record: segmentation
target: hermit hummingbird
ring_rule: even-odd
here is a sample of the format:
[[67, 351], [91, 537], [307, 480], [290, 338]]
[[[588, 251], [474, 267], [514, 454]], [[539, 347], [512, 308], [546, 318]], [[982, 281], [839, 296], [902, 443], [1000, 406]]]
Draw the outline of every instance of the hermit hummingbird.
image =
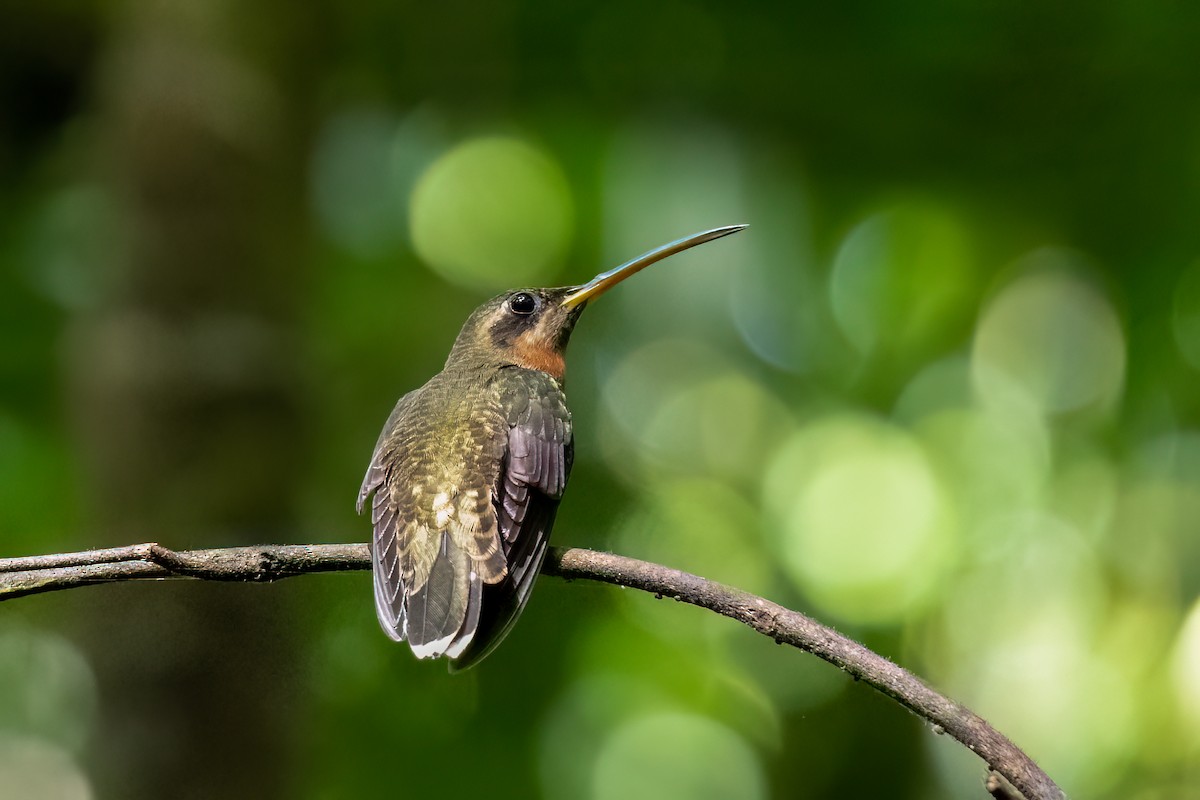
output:
[[490, 298], [467, 318], [440, 373], [398, 401], [379, 437], [358, 496], [359, 514], [370, 498], [373, 535], [371, 550], [375, 606], [383, 631], [395, 641], [406, 641], [419, 658], [447, 656], [453, 672], [478, 663], [500, 643], [524, 608], [543, 561], [555, 516], [570, 474], [574, 451], [572, 420], [564, 392], [565, 350], [575, 325], [587, 303], [643, 268], [684, 250], [744, 229], [744, 224], [707, 230], [658, 247], [579, 286], [515, 289]]

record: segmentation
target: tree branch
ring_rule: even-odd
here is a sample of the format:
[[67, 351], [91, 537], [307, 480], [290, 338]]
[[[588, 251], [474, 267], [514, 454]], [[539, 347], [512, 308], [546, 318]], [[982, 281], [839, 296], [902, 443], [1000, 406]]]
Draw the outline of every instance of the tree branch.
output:
[[[1066, 795], [1027, 755], [975, 713], [933, 690], [911, 673], [852, 640], [802, 614], [743, 591], [684, 572], [622, 556], [580, 549], [551, 548], [542, 572], [568, 580], [592, 580], [633, 588], [701, 607], [736, 620], [782, 644], [788, 644], [820, 657], [900, 703], [931, 724], [935, 733], [947, 733], [982, 758], [991, 769], [1029, 800], [1061, 800]], [[128, 580], [195, 579], [220, 581], [269, 582], [307, 573], [370, 569], [369, 549], [366, 544], [261, 546], [175, 552], [154, 543], [99, 550], [0, 560], [0, 600], [94, 584]], [[1006, 791], [989, 781], [989, 792]]]

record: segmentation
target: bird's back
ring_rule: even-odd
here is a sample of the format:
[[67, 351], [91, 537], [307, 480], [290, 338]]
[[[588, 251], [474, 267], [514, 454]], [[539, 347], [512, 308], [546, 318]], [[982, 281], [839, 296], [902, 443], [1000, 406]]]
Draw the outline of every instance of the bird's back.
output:
[[500, 640], [522, 608], [545, 553], [546, 542], [570, 466], [570, 418], [559, 383], [544, 373], [518, 367], [480, 372], [445, 371], [399, 401], [379, 441], [360, 494], [360, 505], [373, 491], [372, 515], [375, 531], [372, 548], [377, 612], [384, 630], [396, 640], [407, 639], [417, 656], [447, 655], [469, 665], [480, 658]]

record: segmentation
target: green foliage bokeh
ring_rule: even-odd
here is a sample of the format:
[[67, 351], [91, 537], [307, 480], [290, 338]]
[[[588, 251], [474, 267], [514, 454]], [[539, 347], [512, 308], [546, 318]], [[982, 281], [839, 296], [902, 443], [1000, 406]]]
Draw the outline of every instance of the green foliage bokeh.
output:
[[[288, 423], [297, 477], [276, 488], [280, 513], [248, 534], [291, 542], [365, 540], [370, 527], [352, 505], [373, 441], [395, 399], [437, 370], [469, 309], [506, 285], [578, 283], [664, 241], [716, 225], [747, 222], [750, 230], [653, 266], [588, 309], [570, 345], [568, 387], [578, 431], [576, 469], [556, 526], [555, 543], [607, 548], [691, 570], [813, 613], [890, 656], [981, 713], [1033, 755], [1074, 796], [1151, 800], [1193, 797], [1200, 774], [1200, 206], [1199, 15], [1191, 6], [1119, 2], [997, 6], [938, 2], [822, 4], [329, 4], [171, 8], [63, 1], [0, 11], [0, 538], [6, 556], [127, 544], [139, 497], [97, 498], [104, 472], [81, 443], [86, 385], [112, 371], [170, 377], [181, 396], [202, 385], [154, 360], [152, 325], [109, 341], [109, 358], [80, 363], [80, 342], [105, 311], [167, 296], [180, 317], [213, 294], [235, 311], [206, 323], [190, 346], [211, 353], [203, 385], [244, 380], [243, 342], [286, 353], [297, 401], [255, 412]], [[414, 658], [377, 631], [367, 575], [311, 576], [236, 597], [279, 596], [288, 663], [245, 649], [233, 660], [271, 665], [286, 686], [278, 759], [259, 764], [282, 796], [322, 800], [366, 796], [612, 797], [981, 796], [977, 760], [831, 668], [696, 610], [621, 590], [542, 580], [517, 630], [483, 666], [459, 676]], [[94, 588], [0, 607], [0, 782], [43, 797], [103, 797], [139, 764], [96, 754], [137, 690], [119, 691], [72, 620], [110, 598], [170, 606], [174, 585]], [[196, 240], [142, 224], [170, 192], [203, 193], [171, 178], [188, 144], [155, 114], [136, 115], [159, 91], [179, 100], [221, 144], [214, 158], [247, 184], [204, 223], [203, 237], [223, 238], [252, 218], [257, 261], [288, 302], [280, 337], [241, 313], [239, 281], [172, 287], [173, 272]], [[259, 454], [233, 447], [224, 476], [192, 479], [195, 451], [171, 463], [182, 489], [236, 503]], [[222, 545], [217, 526], [152, 534], [170, 546]], [[162, 195], [130, 192], [131, 162], [154, 171]], [[228, 621], [214, 615], [197, 646], [221, 654]], [[100, 425], [121, 437], [136, 410], [113, 403]], [[213, 702], [218, 728], [256, 710]], [[142, 236], [153, 242], [155, 279], [126, 268], [146, 256]], [[144, 673], [161, 678], [171, 663], [147, 645]], [[114, 638], [122, 618], [88, 621], [92, 638]]]

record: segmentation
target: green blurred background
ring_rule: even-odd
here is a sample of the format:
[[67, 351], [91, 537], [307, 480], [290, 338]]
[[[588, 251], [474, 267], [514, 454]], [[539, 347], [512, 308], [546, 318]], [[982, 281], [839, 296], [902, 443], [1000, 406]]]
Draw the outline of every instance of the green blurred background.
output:
[[[395, 399], [438, 370], [467, 312], [491, 293], [520, 284], [573, 284], [662, 242], [711, 226], [748, 221], [750, 230], [655, 266], [588, 309], [570, 350], [569, 388], [578, 428], [575, 474], [554, 535], [558, 544], [605, 548], [701, 573], [815, 614], [920, 674], [996, 723], [1078, 798], [1200, 798], [1200, 64], [1196, 5], [1119, 0], [1046, 4], [888, 3], [339, 3], [17, 2], [0, 12], [0, 534], [4, 556], [156, 541], [179, 548], [262, 542], [365, 541], [369, 526], [351, 507], [373, 443]], [[17, 601], [0, 608], [0, 798], [130, 798], [460, 796], [568, 798], [981, 797], [979, 760], [835, 669], [704, 612], [609, 587], [544, 579], [507, 644], [479, 668], [454, 677], [378, 632], [366, 573], [299, 578], [277, 585], [115, 585]]]

